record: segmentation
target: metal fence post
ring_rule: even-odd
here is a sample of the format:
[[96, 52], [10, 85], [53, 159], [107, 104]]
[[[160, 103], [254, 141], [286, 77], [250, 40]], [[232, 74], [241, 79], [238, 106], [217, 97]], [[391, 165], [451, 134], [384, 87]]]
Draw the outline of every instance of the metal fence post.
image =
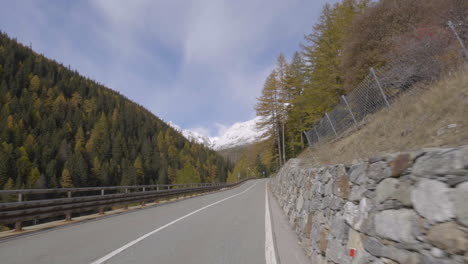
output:
[[372, 66], [370, 69], [370, 71], [372, 74], [375, 80], [382, 95], [387, 106], [388, 107], [390, 106], [386, 96], [381, 86], [379, 79], [378, 79], [374, 69], [373, 68]]
[[[20, 221], [16, 222], [15, 223], [15, 232], [19, 232], [22, 231], [22, 222]], [[18, 196], [18, 202], [22, 202], [23, 198], [22, 200], [23, 196], [22, 198], [22, 193], [19, 193]]]
[[[124, 210], [127, 210], [128, 208], [128, 204], [125, 204], [124, 206]], [[128, 192], [128, 188], [125, 188], [125, 194], [129, 193]]]
[[461, 46], [466, 60], [468, 60], [468, 52], [462, 40], [459, 36], [452, 22], [452, 21], [449, 20], [448, 23], [448, 25], [453, 32], [455, 36], [460, 44], [460, 46]]
[[69, 222], [70, 220], [71, 222], [71, 212], [69, 211], [70, 212], [66, 212], [65, 217], [65, 221]]
[[314, 125], [314, 129], [317, 136], [318, 142], [320, 139], [320, 137], [315, 126]]
[[325, 113], [326, 116], [330, 124], [335, 135], [336, 137], [337, 135], [337, 133], [334, 127], [328, 114], [329, 113]]
[[19, 222], [15, 222], [15, 232], [21, 232], [22, 230], [22, 222], [18, 221]]
[[[104, 209], [101, 205], [101, 207], [99, 207], [99, 214], [102, 215], [104, 214]], [[104, 196], [104, 189], [101, 189], [101, 196]]]
[[348, 111], [349, 111], [356, 126], [357, 128], [357, 122], [353, 113], [351, 109], [345, 96], [343, 95], [341, 96], [346, 105], [348, 109]]
[[[141, 206], [145, 206], [145, 200], [142, 200], [141, 202]], [[145, 192], [146, 190], [146, 189], [144, 186], [142, 189], [142, 192]]]

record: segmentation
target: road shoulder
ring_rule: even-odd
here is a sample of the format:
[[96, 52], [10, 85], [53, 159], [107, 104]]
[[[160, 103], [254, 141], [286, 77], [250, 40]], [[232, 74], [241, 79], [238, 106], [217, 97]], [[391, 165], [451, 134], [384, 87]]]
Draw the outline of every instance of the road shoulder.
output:
[[310, 262], [306, 256], [304, 251], [299, 244], [298, 238], [294, 231], [291, 227], [287, 218], [280, 207], [277, 201], [271, 193], [272, 192], [268, 191], [269, 202], [270, 206], [272, 221], [272, 225], [279, 263], [284, 264], [305, 264]]

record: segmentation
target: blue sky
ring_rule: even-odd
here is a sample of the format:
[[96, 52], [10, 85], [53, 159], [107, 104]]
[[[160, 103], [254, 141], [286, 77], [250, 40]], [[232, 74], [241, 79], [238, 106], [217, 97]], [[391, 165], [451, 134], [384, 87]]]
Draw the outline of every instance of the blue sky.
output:
[[209, 136], [217, 136], [233, 123], [252, 119], [255, 115], [253, 107], [260, 92], [266, 77], [273, 68], [278, 54], [282, 51], [288, 58], [298, 49], [304, 35], [310, 32], [318, 18], [325, 0], [133, 0], [101, 0], [75, 1], [15, 0], [3, 2], [0, 11], [0, 30], [17, 39], [24, 44], [32, 46], [34, 50], [56, 60], [117, 91], [147, 108], [162, 119]]

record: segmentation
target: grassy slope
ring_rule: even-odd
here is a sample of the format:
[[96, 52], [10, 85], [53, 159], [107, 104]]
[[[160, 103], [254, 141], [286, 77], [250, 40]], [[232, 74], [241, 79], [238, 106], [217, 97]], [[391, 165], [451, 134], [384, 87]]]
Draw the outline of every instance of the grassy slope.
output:
[[401, 98], [388, 109], [379, 112], [367, 118], [357, 131], [350, 131], [343, 136], [331, 142], [317, 145], [314, 149], [308, 149], [299, 156], [305, 163], [315, 165], [343, 163], [350, 163], [355, 160], [368, 158], [380, 154], [378, 153], [405, 151], [426, 147], [456, 146], [468, 144], [468, 66], [461, 70], [451, 74], [441, 81], [425, 87], [416, 88]]

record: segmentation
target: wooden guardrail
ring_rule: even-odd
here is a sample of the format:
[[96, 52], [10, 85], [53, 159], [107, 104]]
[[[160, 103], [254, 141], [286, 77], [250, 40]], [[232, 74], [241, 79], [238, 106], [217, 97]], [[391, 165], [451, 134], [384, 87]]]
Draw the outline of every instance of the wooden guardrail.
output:
[[[249, 179], [245, 179], [237, 183], [230, 184], [224, 183], [196, 183], [190, 184], [156, 185], [122, 186], [100, 187], [70, 188], [46, 189], [1, 190], [0, 191], [0, 196], [7, 197], [17, 195], [17, 201], [0, 203], [0, 224], [15, 224], [15, 231], [22, 231], [22, 222], [59, 216], [63, 215], [66, 221], [71, 221], [73, 213], [77, 213], [95, 210], [99, 210], [99, 214], [104, 214], [105, 209], [117, 205], [123, 205], [126, 210], [129, 204], [138, 202], [143, 205], [147, 202], [166, 197], [175, 196], [193, 193], [207, 192], [236, 186]], [[66, 198], [38, 199], [32, 199], [35, 195], [66, 194]], [[91, 193], [95, 193], [91, 195], [71, 196], [77, 193]]]

